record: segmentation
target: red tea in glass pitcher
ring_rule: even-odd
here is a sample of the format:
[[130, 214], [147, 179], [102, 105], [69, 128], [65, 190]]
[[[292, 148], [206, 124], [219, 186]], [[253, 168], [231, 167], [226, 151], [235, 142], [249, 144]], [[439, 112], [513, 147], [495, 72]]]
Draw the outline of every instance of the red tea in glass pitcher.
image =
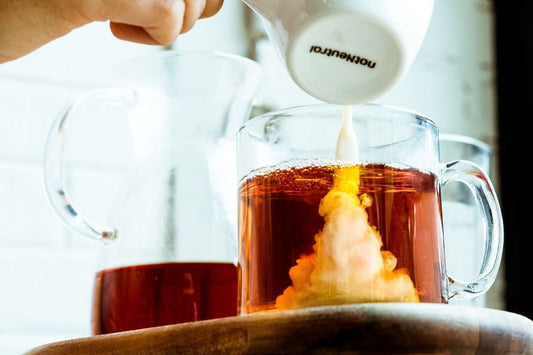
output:
[[[262, 67], [250, 59], [225, 53], [180, 51], [165, 51], [126, 60], [114, 66], [109, 74], [112, 85], [90, 91], [69, 104], [61, 111], [51, 127], [46, 145], [44, 168], [44, 181], [51, 205], [59, 217], [78, 234], [102, 242], [93, 296], [92, 333], [99, 334], [237, 315], [237, 287], [237, 204], [235, 191], [235, 138], [237, 129], [248, 117], [261, 80]], [[126, 124], [126, 129], [113, 131], [114, 140], [94, 140], [99, 152], [113, 151], [121, 143], [129, 146], [131, 155], [126, 170], [122, 171], [125, 161], [103, 163], [87, 167], [104, 168], [102, 176], [124, 177], [119, 189], [103, 188], [110, 193], [101, 199], [93, 198], [91, 188], [78, 188], [81, 194], [85, 193], [95, 208], [109, 206], [106, 223], [99, 223], [80, 208], [69, 192], [71, 180], [64, 176], [72, 168], [67, 159], [79, 144], [77, 124], [96, 115], [99, 120]], [[91, 180], [91, 186], [98, 190], [106, 180]], [[83, 156], [94, 147], [84, 146]], [[89, 161], [101, 161], [102, 156], [94, 156]]]
[[92, 315], [92, 334], [97, 335], [150, 327], [232, 316], [237, 315], [237, 269], [233, 264], [223, 263], [199, 263], [172, 262], [122, 267], [104, 270], [97, 273], [95, 281]]

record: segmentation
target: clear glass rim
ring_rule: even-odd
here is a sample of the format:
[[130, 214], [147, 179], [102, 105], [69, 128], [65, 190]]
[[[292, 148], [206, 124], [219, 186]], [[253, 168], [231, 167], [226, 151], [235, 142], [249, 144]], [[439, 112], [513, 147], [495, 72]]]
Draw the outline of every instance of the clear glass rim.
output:
[[251, 71], [254, 71], [258, 74], [262, 74], [263, 70], [262, 66], [257, 62], [247, 57], [235, 54], [220, 51], [200, 50], [186, 50], [164, 49], [162, 50], [136, 56], [120, 61], [111, 67], [111, 71], [124, 66], [131, 66], [155, 59], [166, 59], [174, 57], [178, 58], [181, 57], [189, 57], [208, 58], [208, 57], [221, 59], [230, 62], [237, 63]]
[[[300, 114], [308, 112], [311, 113], [326, 112], [330, 111], [334, 112], [337, 111], [341, 112], [344, 106], [340, 105], [327, 103], [315, 103], [313, 104], [309, 104], [289, 107], [271, 111], [252, 117], [246, 122], [244, 124], [242, 128], [244, 128], [248, 125], [250, 125], [259, 120], [276, 116], [283, 116]], [[364, 104], [348, 105], [356, 109], [359, 108], [375, 108], [379, 110], [394, 112], [410, 116], [426, 125], [432, 126], [438, 133], [438, 126], [435, 121], [434, 121], [426, 115], [417, 111], [399, 106], [377, 103], [362, 103]]]

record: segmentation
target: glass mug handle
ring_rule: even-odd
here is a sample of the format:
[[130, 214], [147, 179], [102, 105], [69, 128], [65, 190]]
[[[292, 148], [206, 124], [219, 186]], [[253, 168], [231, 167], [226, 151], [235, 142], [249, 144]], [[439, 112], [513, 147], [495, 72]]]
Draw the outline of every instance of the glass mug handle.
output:
[[457, 280], [448, 275], [449, 294], [447, 299], [456, 298], [467, 298], [482, 294], [487, 291], [492, 286], [496, 279], [502, 257], [504, 234], [502, 212], [495, 191], [489, 178], [476, 164], [465, 160], [456, 160], [445, 164], [441, 172], [441, 185], [443, 189], [450, 182], [460, 182], [465, 184], [473, 194], [477, 205], [481, 213], [483, 226], [486, 232], [486, 236], [484, 246], [483, 257], [479, 271], [472, 279], [466, 282]]
[[77, 112], [83, 107], [96, 103], [110, 105], [114, 105], [123, 108], [127, 108], [137, 101], [135, 91], [126, 89], [98, 89], [89, 92], [64, 109], [54, 122], [49, 132], [45, 147], [44, 167], [44, 183], [46, 192], [51, 205], [60, 218], [75, 231], [90, 238], [100, 240], [104, 242], [111, 242], [117, 237], [117, 228], [99, 225], [84, 217], [74, 206], [64, 183], [63, 168], [63, 145], [66, 125], [77, 116]]

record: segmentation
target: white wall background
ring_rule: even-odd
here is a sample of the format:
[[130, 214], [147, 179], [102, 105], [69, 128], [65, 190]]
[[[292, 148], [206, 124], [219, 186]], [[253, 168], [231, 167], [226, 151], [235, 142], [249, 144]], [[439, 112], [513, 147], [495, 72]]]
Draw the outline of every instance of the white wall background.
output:
[[[102, 75], [109, 66], [127, 58], [163, 49], [115, 40], [107, 29], [107, 23], [94, 23], [73, 32], [16, 61], [0, 65], [0, 276], [2, 288], [0, 294], [0, 354], [18, 354], [35, 346], [54, 341], [90, 335], [90, 305], [93, 279], [99, 245], [74, 234], [61, 223], [48, 204], [43, 185], [42, 168], [44, 145], [49, 127], [63, 106], [86, 91], [99, 86], [106, 79]], [[408, 107], [427, 114], [439, 124], [442, 132], [465, 134], [489, 143], [497, 157], [495, 122], [495, 88], [493, 28], [493, 11], [490, 0], [437, 0], [434, 16], [421, 52], [405, 80], [379, 101], [386, 103]], [[180, 37], [173, 47], [179, 49], [217, 50], [242, 55], [247, 55], [249, 31], [244, 28], [243, 13], [248, 10], [238, 0], [226, 0], [222, 11], [214, 18], [201, 20], [191, 32]], [[72, 179], [72, 190], [86, 210], [98, 217], [107, 214], [106, 206], [121, 178], [120, 165], [125, 157], [123, 144], [118, 134], [108, 153], [98, 164], [99, 154], [86, 164], [82, 159]], [[258, 102], [271, 108], [284, 107], [315, 101], [293, 85], [267, 41], [257, 43], [258, 61], [264, 65], [267, 74]], [[500, 295], [502, 281], [489, 294], [488, 307], [503, 308]], [[95, 131], [108, 128], [107, 122], [100, 122], [94, 117]]]

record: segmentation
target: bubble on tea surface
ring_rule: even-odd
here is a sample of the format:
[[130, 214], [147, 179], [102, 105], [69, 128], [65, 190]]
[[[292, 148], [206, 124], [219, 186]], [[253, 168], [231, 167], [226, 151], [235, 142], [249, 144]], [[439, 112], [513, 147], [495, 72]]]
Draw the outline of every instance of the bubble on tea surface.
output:
[[334, 174], [333, 186], [322, 200], [318, 211], [325, 221], [323, 229], [315, 235], [314, 253], [300, 257], [289, 272], [293, 285], [285, 289], [282, 295], [277, 297], [276, 306], [279, 310], [325, 305], [372, 302], [419, 302], [419, 296], [406, 269], [396, 269], [397, 258], [390, 252], [382, 249], [383, 243], [379, 232], [369, 224], [366, 210], [373, 202], [367, 194], [359, 194], [360, 175], [359, 168], [355, 163], [359, 160], [357, 141], [352, 125], [350, 107], [345, 107], [343, 114], [343, 123], [337, 143], [336, 159], [346, 162], [355, 162], [351, 165], [344, 165], [337, 168]]

